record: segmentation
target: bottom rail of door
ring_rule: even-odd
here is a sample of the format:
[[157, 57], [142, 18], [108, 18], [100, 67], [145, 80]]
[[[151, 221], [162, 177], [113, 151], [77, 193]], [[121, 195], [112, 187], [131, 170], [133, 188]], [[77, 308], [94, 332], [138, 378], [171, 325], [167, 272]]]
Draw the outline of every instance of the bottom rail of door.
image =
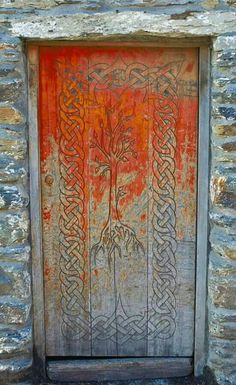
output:
[[148, 379], [156, 379], [186, 376], [192, 374], [193, 371], [192, 358], [187, 357], [181, 358], [129, 358], [85, 359], [51, 359], [47, 361], [47, 374], [50, 380], [71, 382], [86, 381], [100, 381], [123, 380]]

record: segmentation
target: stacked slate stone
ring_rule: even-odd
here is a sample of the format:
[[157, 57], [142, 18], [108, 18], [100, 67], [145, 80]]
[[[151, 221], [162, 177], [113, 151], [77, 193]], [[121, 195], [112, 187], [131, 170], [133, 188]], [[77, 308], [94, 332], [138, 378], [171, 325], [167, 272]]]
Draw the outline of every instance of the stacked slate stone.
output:
[[211, 246], [209, 270], [209, 356], [208, 362], [209, 366], [214, 368], [217, 377], [220, 383], [236, 384], [236, 256], [236, 223], [235, 219], [236, 201], [236, 35], [232, 36], [222, 36], [217, 38], [214, 43], [212, 59], [212, 116], [211, 120], [212, 134], [211, 195], [211, 227], [210, 240]]
[[32, 335], [31, 330], [32, 326], [30, 313], [31, 309], [30, 249], [28, 240], [29, 224], [28, 211], [27, 207], [29, 202], [28, 191], [27, 161], [26, 118], [27, 88], [25, 66], [25, 60], [20, 40], [1, 34], [0, 39], [0, 359], [0, 382], [7, 384], [18, 379], [27, 377], [32, 364]]

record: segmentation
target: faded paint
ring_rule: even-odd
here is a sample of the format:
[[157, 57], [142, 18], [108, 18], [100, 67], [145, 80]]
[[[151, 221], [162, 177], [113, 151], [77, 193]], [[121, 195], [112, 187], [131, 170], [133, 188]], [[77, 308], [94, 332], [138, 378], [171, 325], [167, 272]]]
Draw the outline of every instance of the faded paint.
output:
[[[120, 306], [123, 310], [123, 317], [141, 315], [148, 311], [152, 314], [151, 306], [152, 286], [152, 266], [156, 248], [153, 244], [152, 215], [154, 199], [165, 202], [158, 216], [163, 216], [175, 199], [171, 211], [175, 216], [175, 203], [177, 212], [177, 222], [171, 236], [176, 231], [178, 282], [175, 295], [180, 306], [177, 310], [177, 325], [185, 316], [190, 326], [193, 319], [194, 281], [194, 247], [196, 228], [196, 177], [198, 98], [197, 67], [197, 50], [132, 48], [42, 47], [40, 51], [40, 127], [43, 223], [43, 245], [45, 252], [45, 282], [47, 354], [90, 355], [90, 337], [85, 330], [86, 340], [80, 340], [75, 327], [83, 316], [82, 331], [91, 315], [94, 322], [100, 317], [108, 317]], [[168, 343], [158, 345], [158, 350], [151, 346], [147, 353], [145, 340], [127, 341], [125, 347], [119, 346], [119, 354], [113, 341], [102, 344], [93, 341], [93, 355], [166, 355], [167, 348], [177, 355], [175, 346], [180, 330], [176, 330], [176, 336]], [[192, 328], [183, 348], [178, 345], [178, 354], [185, 349], [185, 354], [192, 354]], [[166, 227], [163, 241], [167, 243], [168, 231]], [[100, 329], [91, 333], [103, 333], [101, 323]], [[85, 303], [81, 304], [80, 287]], [[70, 310], [65, 307], [68, 301], [72, 304]], [[76, 317], [80, 304], [83, 311]], [[175, 279], [169, 271], [169, 282]], [[168, 179], [173, 196], [168, 192]], [[147, 248], [149, 248], [149, 265], [147, 261]], [[170, 263], [175, 271], [175, 263], [172, 259]], [[169, 269], [163, 266], [165, 276]], [[168, 214], [162, 225], [170, 219]], [[172, 218], [168, 228], [176, 221]], [[66, 328], [62, 325], [66, 316]], [[116, 262], [116, 273], [112, 268]], [[166, 191], [162, 198], [160, 191]], [[160, 225], [158, 237], [162, 234]], [[188, 266], [188, 274], [183, 273]], [[112, 331], [106, 330], [108, 336]], [[69, 288], [71, 281], [73, 288]]]

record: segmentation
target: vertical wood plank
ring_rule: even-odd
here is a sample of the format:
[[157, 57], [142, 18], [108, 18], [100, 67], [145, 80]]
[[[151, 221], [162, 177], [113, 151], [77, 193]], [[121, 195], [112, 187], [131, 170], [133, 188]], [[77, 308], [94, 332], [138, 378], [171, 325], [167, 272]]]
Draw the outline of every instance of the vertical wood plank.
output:
[[[149, 354], [156, 356], [165, 356], [177, 354], [181, 356], [191, 356], [193, 352], [194, 341], [193, 328], [194, 323], [195, 277], [196, 206], [197, 146], [198, 102], [198, 49], [191, 50], [180, 50], [182, 57], [180, 70], [173, 65], [173, 73], [177, 74], [177, 78], [173, 85], [178, 85], [175, 93], [176, 111], [175, 120], [168, 134], [171, 138], [168, 143], [177, 143], [173, 150], [175, 157], [175, 164], [173, 168], [167, 167], [167, 172], [162, 166], [165, 160], [165, 156], [162, 152], [166, 144], [166, 129], [165, 124], [158, 124], [158, 130], [157, 135], [158, 139], [158, 146], [152, 158], [157, 157], [156, 168], [156, 185], [154, 197], [155, 205], [153, 211], [156, 230], [151, 236], [150, 245], [150, 259], [154, 260], [156, 266], [153, 270], [156, 275], [158, 284], [154, 288], [150, 285], [149, 295], [151, 300], [153, 296], [152, 291], [157, 293], [156, 299], [163, 298], [161, 291], [165, 284], [168, 276], [168, 285], [170, 289], [163, 302], [157, 300], [157, 304], [166, 316], [166, 324], [160, 324], [161, 317], [159, 313], [157, 326], [161, 329], [158, 338], [149, 341]], [[167, 63], [177, 62], [178, 54], [174, 49], [171, 57], [171, 51], [165, 50], [170, 55], [166, 59]], [[168, 237], [168, 230], [166, 224], [171, 227], [166, 219], [170, 212], [172, 216], [172, 238]], [[172, 172], [176, 184], [171, 184], [169, 179]], [[158, 136], [164, 131], [163, 143]], [[170, 244], [170, 238], [175, 245]], [[161, 153], [161, 160], [157, 155]], [[169, 187], [171, 193], [167, 193]], [[165, 197], [163, 191], [167, 191]], [[173, 308], [173, 312], [168, 311]], [[185, 329], [183, 334], [183, 324]], [[161, 189], [158, 187], [162, 184]], [[168, 161], [171, 161], [169, 156]]]
[[[98, 204], [96, 194], [99, 188], [98, 179], [93, 171], [90, 178], [91, 188], [91, 207], [97, 207], [90, 210], [91, 223], [94, 223], [94, 229], [91, 229], [91, 235], [93, 239], [92, 250], [99, 245], [100, 249], [96, 254], [92, 269], [92, 277], [91, 286], [93, 291], [91, 297], [92, 303], [93, 333], [93, 356], [104, 356], [104, 352], [109, 356], [145, 356], [147, 353], [145, 336], [147, 327], [147, 284], [146, 280], [147, 258], [144, 248], [146, 237], [146, 223], [142, 224], [141, 217], [146, 218], [146, 177], [143, 171], [146, 167], [147, 158], [146, 153], [147, 132], [142, 118], [147, 108], [143, 93], [127, 84], [132, 80], [130, 76], [125, 83], [123, 77], [122, 63], [119, 59], [119, 50], [100, 50], [95, 48], [93, 52], [89, 57], [91, 71], [90, 76], [96, 76], [95, 66], [102, 61], [106, 67], [110, 78], [115, 80], [119, 87], [107, 86], [105, 90], [96, 90], [97, 99], [105, 98], [98, 107], [97, 112], [93, 112], [93, 125], [99, 138], [104, 135], [105, 148], [109, 148], [109, 139], [104, 130], [100, 130], [96, 115], [105, 123], [111, 119], [111, 131], [118, 149], [117, 156], [120, 151], [128, 155], [123, 162], [121, 155], [117, 167], [111, 166], [112, 183], [109, 195], [103, 194], [102, 202]], [[139, 55], [140, 60], [144, 60], [142, 51], [136, 52], [132, 50], [120, 52], [127, 64], [135, 63], [137, 59], [134, 55]], [[111, 239], [115, 247], [109, 259], [107, 251], [103, 252], [104, 248], [104, 236], [105, 232], [114, 234]], [[91, 149], [90, 163], [92, 164], [96, 158], [102, 160], [101, 155], [97, 149]], [[137, 170], [139, 170], [139, 183], [144, 185], [140, 192], [136, 192], [134, 186], [137, 182]], [[121, 143], [122, 139], [126, 141], [126, 146], [132, 148], [132, 152], [126, 152]], [[110, 189], [106, 180], [101, 180], [106, 192]], [[121, 201], [116, 206], [114, 197], [120, 195]], [[97, 84], [97, 80], [90, 81], [91, 90]], [[107, 321], [100, 324], [96, 321], [106, 316]], [[119, 127], [120, 135], [115, 137], [115, 126]], [[90, 129], [92, 141], [94, 129]], [[136, 157], [130, 154], [137, 150]], [[110, 150], [108, 157], [114, 156]], [[124, 204], [125, 200], [126, 195], [128, 203]], [[105, 337], [110, 334], [110, 339]], [[104, 228], [103, 222], [107, 224]]]
[[[61, 48], [55, 49], [50, 47], [40, 50], [40, 94], [39, 98], [40, 114], [41, 166], [42, 195], [43, 240], [44, 262], [45, 313], [46, 347], [46, 355], [73, 355], [86, 356], [90, 355], [90, 324], [88, 272], [88, 262], [87, 205], [88, 187], [85, 183], [89, 163], [87, 147], [88, 139], [85, 127], [86, 116], [85, 102], [86, 88], [85, 79], [83, 79], [83, 90], [79, 90], [78, 84], [73, 80], [75, 75], [64, 61], [68, 57]], [[70, 60], [77, 63], [73, 68], [80, 69], [86, 72], [87, 60], [80, 60], [78, 64], [78, 56], [73, 54], [73, 49], [70, 53]], [[71, 105], [74, 105], [73, 114], [71, 112]], [[79, 105], [78, 100], [84, 100]]]
[[45, 376], [45, 341], [44, 318], [43, 271], [42, 237], [41, 230], [41, 200], [40, 177], [39, 149], [38, 126], [38, 71], [39, 67], [38, 58], [38, 46], [30, 46], [28, 52], [28, 103], [29, 139], [30, 178], [30, 200], [31, 204], [30, 208], [31, 220], [31, 234], [32, 256], [32, 279], [33, 301], [33, 320], [34, 342], [34, 350], [36, 363], [41, 375]]
[[197, 221], [197, 253], [196, 276], [196, 295], [195, 318], [195, 341], [194, 364], [194, 372], [196, 376], [201, 376], [205, 362], [205, 344], [206, 322], [206, 301], [205, 303], [207, 288], [207, 265], [208, 243], [208, 215], [209, 169], [209, 83], [209, 51], [208, 47], [201, 47], [199, 51], [199, 140], [198, 149], [198, 198]]

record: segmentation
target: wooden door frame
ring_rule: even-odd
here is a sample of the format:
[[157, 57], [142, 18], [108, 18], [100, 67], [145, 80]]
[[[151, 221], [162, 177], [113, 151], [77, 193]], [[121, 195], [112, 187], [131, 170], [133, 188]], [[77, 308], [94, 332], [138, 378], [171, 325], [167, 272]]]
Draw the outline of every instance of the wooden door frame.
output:
[[35, 367], [42, 378], [46, 378], [45, 333], [44, 317], [43, 262], [42, 237], [41, 202], [40, 161], [40, 145], [38, 132], [39, 128], [38, 119], [38, 98], [39, 46], [72, 45], [98, 46], [125, 45], [134, 47], [138, 46], [153, 47], [197, 47], [199, 51], [199, 111], [198, 134], [198, 152], [197, 207], [196, 263], [196, 288], [195, 311], [194, 338], [194, 372], [195, 376], [201, 375], [206, 362], [206, 313], [207, 279], [208, 241], [208, 210], [209, 188], [209, 165], [210, 95], [210, 58], [209, 39], [161, 39], [157, 39], [150, 42], [135, 41], [119, 42], [99, 42], [61, 41], [27, 42], [28, 70], [28, 112], [29, 134], [29, 158], [30, 180], [30, 198], [32, 261], [33, 318], [33, 329], [34, 347]]

